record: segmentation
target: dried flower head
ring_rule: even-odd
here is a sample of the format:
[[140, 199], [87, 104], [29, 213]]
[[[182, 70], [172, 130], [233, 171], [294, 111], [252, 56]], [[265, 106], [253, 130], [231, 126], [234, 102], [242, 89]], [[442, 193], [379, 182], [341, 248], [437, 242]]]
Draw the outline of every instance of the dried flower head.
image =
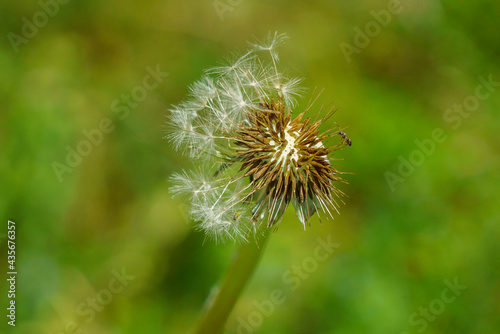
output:
[[[199, 226], [216, 239], [225, 237], [244, 239], [264, 221], [268, 227], [278, 226], [288, 205], [292, 203], [300, 222], [305, 226], [311, 216], [320, 209], [333, 218], [332, 210], [338, 211], [337, 199], [345, 194], [334, 186], [336, 181], [345, 182], [331, 162], [332, 153], [352, 143], [338, 127], [321, 133], [319, 127], [333, 112], [332, 108], [322, 119], [305, 118], [305, 114], [313, 105], [316, 99], [309, 104], [305, 111], [292, 118], [292, 114], [296, 104], [295, 98], [303, 92], [299, 78], [288, 78], [278, 70], [277, 46], [285, 40], [285, 35], [275, 33], [263, 41], [253, 44], [252, 50], [225, 65], [208, 70], [206, 75], [190, 87], [190, 96], [188, 100], [172, 108], [168, 119], [166, 136], [173, 144], [176, 149], [180, 149], [191, 158], [201, 161], [202, 166], [195, 170], [172, 175], [171, 192], [191, 200], [191, 219], [201, 222]], [[340, 136], [341, 140], [330, 146], [325, 143], [330, 137]], [[259, 55], [260, 50], [271, 55], [267, 65]]]

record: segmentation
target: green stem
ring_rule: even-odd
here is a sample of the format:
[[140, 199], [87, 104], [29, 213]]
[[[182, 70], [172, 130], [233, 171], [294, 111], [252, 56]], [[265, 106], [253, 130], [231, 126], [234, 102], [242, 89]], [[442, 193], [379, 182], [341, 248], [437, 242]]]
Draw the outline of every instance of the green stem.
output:
[[258, 262], [261, 254], [264, 248], [270, 232], [270, 228], [264, 228], [264, 236], [260, 237], [255, 241], [241, 244], [231, 265], [225, 277], [220, 285], [209, 297], [199, 318], [192, 334], [217, 334], [222, 333], [226, 321], [247, 281], [248, 281]]

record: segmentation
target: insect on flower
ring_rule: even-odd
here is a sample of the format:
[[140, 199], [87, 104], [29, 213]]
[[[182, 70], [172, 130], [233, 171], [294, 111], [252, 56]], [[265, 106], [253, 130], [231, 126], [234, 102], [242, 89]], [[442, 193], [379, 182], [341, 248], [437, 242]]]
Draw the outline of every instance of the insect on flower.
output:
[[[278, 70], [279, 58], [275, 48], [286, 39], [285, 35], [276, 33], [252, 46], [252, 50], [223, 66], [212, 68], [198, 81], [191, 86], [188, 100], [172, 108], [168, 117], [166, 138], [170, 140], [176, 149], [181, 150], [192, 159], [200, 161], [201, 167], [189, 172], [176, 173], [171, 177], [172, 185], [170, 189], [175, 194], [189, 200], [191, 204], [190, 214], [192, 219], [200, 222], [199, 227], [215, 238], [244, 239], [264, 222], [270, 227], [278, 226], [288, 205], [292, 204], [299, 219], [304, 227], [312, 215], [320, 210], [333, 218], [332, 211], [338, 211], [338, 201], [345, 194], [335, 186], [335, 182], [346, 182], [331, 162], [333, 153], [347, 146], [351, 146], [351, 142], [340, 129], [330, 129], [320, 133], [320, 125], [333, 114], [333, 108], [319, 120], [320, 109], [314, 120], [304, 115], [314, 104], [318, 97], [311, 101], [305, 111], [295, 116], [296, 99], [304, 90], [299, 86], [301, 79], [288, 77]], [[343, 137], [339, 143], [329, 146], [325, 141], [337, 135]], [[260, 52], [269, 59], [266, 64]]]

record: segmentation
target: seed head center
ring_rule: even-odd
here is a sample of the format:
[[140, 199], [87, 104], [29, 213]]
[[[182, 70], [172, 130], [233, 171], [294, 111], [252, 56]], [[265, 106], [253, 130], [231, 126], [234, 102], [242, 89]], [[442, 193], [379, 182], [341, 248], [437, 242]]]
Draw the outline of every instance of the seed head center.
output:
[[282, 149], [282, 145], [276, 145], [275, 148], [276, 151], [281, 151], [281, 153], [279, 157], [278, 162], [285, 164], [289, 155], [291, 160], [292, 159], [296, 161], [299, 159], [298, 150], [295, 146], [296, 140], [296, 136], [295, 138], [294, 134], [289, 132], [289, 128], [284, 131], [284, 139], [286, 143], [285, 147], [283, 148]]

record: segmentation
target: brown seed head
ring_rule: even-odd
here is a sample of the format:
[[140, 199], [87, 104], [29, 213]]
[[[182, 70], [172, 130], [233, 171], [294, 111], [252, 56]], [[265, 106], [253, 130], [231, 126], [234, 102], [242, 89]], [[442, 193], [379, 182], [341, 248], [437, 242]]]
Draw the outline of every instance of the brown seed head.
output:
[[345, 146], [344, 142], [333, 147], [325, 147], [323, 141], [329, 136], [327, 133], [319, 134], [320, 120], [314, 122], [309, 118], [303, 119], [304, 113], [299, 114], [295, 119], [291, 120], [291, 115], [287, 113], [282, 102], [275, 103], [273, 99], [270, 103], [261, 104], [261, 110], [254, 110], [249, 119], [248, 125], [242, 126], [235, 134], [235, 144], [241, 148], [236, 151], [236, 160], [241, 162], [241, 171], [251, 179], [252, 190], [247, 196], [260, 199], [254, 209], [253, 216], [258, 218], [268, 214], [268, 227], [280, 222], [284, 210], [292, 200], [295, 204], [299, 217], [303, 224], [320, 206], [324, 211], [329, 212], [328, 207], [336, 208], [337, 204], [332, 195], [339, 196], [344, 194], [333, 185], [335, 181], [346, 182], [339, 176], [340, 172], [330, 164], [328, 154]]

